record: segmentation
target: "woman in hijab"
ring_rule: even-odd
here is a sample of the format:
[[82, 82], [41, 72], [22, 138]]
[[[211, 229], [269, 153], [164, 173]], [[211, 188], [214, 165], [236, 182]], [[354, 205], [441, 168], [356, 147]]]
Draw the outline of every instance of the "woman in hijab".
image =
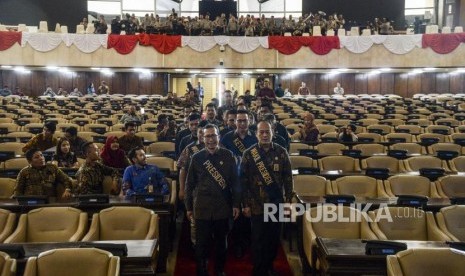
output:
[[130, 165], [130, 163], [123, 150], [119, 148], [118, 138], [115, 136], [108, 136], [105, 144], [101, 151], [100, 156], [104, 165], [115, 168], [119, 169], [123, 169]]
[[304, 121], [304, 125], [301, 128], [299, 132], [300, 132], [300, 141], [303, 142], [318, 142], [319, 136], [319, 131], [315, 124], [314, 123], [314, 115], [310, 113], [308, 113], [303, 117]]

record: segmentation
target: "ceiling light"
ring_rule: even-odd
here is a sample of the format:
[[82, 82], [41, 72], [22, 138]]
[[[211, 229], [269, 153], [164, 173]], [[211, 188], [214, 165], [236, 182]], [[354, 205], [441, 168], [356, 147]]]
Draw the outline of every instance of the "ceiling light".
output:
[[28, 70], [21, 66], [17, 66], [19, 67], [15, 67], [14, 70], [21, 73], [25, 73], [26, 74], [31, 72], [32, 71]]
[[413, 70], [407, 74], [414, 75], [423, 73], [423, 70], [421, 69], [415, 69]]
[[136, 72], [140, 73], [141, 74], [149, 74], [152, 72], [148, 69], [142, 68], [133, 68], [133, 71]]
[[437, 69], [438, 68], [431, 67], [427, 67], [429, 68], [425, 68], [422, 70], [429, 71], [433, 71]]
[[458, 74], [465, 73], [465, 68], [458, 68], [458, 69], [449, 73], [450, 74]]
[[336, 69], [337, 71], [342, 72], [346, 72], [350, 70], [351, 69], [345, 68], [340, 68]]
[[392, 70], [391, 68], [380, 68], [379, 71], [384, 72], [388, 72]]
[[201, 72], [200, 70], [190, 70], [189, 73], [193, 74], [197, 74]]
[[46, 66], [46, 69], [49, 70], [54, 71], [59, 69], [59, 67], [55, 66]]
[[227, 70], [220, 68], [222, 69], [216, 69], [214, 70], [218, 73], [225, 73], [226, 71]]
[[182, 72], [186, 69], [178, 68], [173, 70], [176, 72]]
[[2, 65], [1, 68], [8, 69], [12, 68], [12, 66], [10, 65]]
[[264, 72], [267, 70], [263, 69], [256, 69], [257, 72]]
[[242, 74], [251, 74], [254, 72], [250, 71], [241, 71]]
[[372, 71], [371, 71], [367, 74], [370, 75], [377, 75], [381, 73], [381, 70], [374, 70]]
[[98, 71], [102, 69], [98, 67], [91, 67], [91, 70]]

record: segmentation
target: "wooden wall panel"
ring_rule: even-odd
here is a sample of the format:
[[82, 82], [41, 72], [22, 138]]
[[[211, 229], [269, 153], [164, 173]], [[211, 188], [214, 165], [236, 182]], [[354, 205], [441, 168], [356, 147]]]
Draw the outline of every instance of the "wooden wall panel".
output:
[[449, 89], [451, 93], [463, 93], [464, 90], [465, 92], [465, 75], [463, 74], [452, 74], [454, 75], [450, 75], [450, 89]]
[[363, 94], [367, 93], [367, 78], [366, 74], [355, 74], [355, 85], [354, 94]]
[[319, 95], [327, 95], [328, 93], [329, 87], [329, 83], [328, 78], [326, 74], [319, 74], [315, 76], [316, 78], [315, 90], [310, 90], [312, 94]]
[[434, 73], [424, 73], [422, 74], [421, 75], [421, 93], [426, 93], [424, 94], [431, 93], [436, 93], [436, 74]]
[[410, 97], [408, 93], [408, 74], [404, 73], [398, 73], [394, 74], [394, 88], [395, 94], [397, 94], [403, 97]]
[[436, 88], [434, 92], [430, 92], [433, 93], [449, 93], [450, 89], [450, 74], [446, 73], [437, 73], [436, 76]]
[[409, 97], [413, 96], [415, 94], [422, 93], [421, 88], [421, 82], [422, 78], [421, 74], [410, 74], [412, 75], [408, 75], [408, 84], [407, 89], [408, 87], [408, 93]]
[[[336, 83], [340, 82], [346, 94], [378, 93], [383, 94], [393, 93], [405, 97], [411, 97], [417, 93], [465, 93], [465, 74], [456, 74], [429, 72], [424, 74], [411, 75], [404, 73], [385, 73], [377, 75], [370, 75], [363, 73], [346, 73], [337, 75], [319, 74], [314, 73], [294, 75], [287, 74], [279, 75], [276, 81], [282, 83], [283, 89], [288, 88], [292, 93], [296, 93], [302, 82], [306, 83], [313, 95], [331, 95]], [[66, 73], [46, 71], [33, 71], [28, 74], [21, 73], [10, 70], [0, 70], [0, 87], [7, 85], [13, 90], [18, 86], [26, 95], [37, 96], [42, 94], [48, 84], [56, 91], [60, 86], [69, 91], [76, 87], [85, 94], [88, 84], [93, 83], [96, 90], [102, 80], [106, 81], [110, 87], [112, 94], [165, 94], [164, 79], [169, 77], [166, 73], [152, 73], [148, 76], [139, 74], [135, 72], [117, 72], [110, 76], [104, 75], [99, 72], [80, 72]], [[251, 87], [253, 92], [255, 82], [253, 77], [244, 77], [244, 88]]]
[[395, 74], [391, 73], [380, 74], [380, 94], [390, 94], [394, 93], [395, 89]]
[[341, 80], [340, 82], [342, 87], [344, 88], [345, 94], [354, 94], [355, 90], [355, 75], [353, 74], [340, 74], [341, 76]]
[[370, 94], [380, 94], [381, 90], [380, 88], [381, 86], [381, 74], [366, 74], [367, 80], [367, 93]]

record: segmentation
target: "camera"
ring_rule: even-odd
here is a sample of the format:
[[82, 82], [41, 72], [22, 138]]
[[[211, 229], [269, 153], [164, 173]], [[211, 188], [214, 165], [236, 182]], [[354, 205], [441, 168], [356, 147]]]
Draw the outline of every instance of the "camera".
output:
[[225, 52], [225, 48], [224, 45], [221, 45], [219, 49], [220, 49], [220, 52]]
[[219, 65], [222, 66], [224, 65], [224, 60], [221, 58], [219, 61]]

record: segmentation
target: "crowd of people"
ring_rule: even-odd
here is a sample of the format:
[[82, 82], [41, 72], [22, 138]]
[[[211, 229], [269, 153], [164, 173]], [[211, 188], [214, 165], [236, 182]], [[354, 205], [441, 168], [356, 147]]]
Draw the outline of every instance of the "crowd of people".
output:
[[[228, 15], [224, 13], [214, 18], [210, 17], [210, 13], [193, 17], [189, 16], [179, 16], [177, 12], [173, 9], [171, 14], [164, 19], [157, 14], [147, 14], [143, 17], [139, 18], [134, 14], [125, 14], [122, 18], [118, 16], [111, 20], [111, 34], [120, 34], [124, 31], [125, 34], [145, 33], [154, 34], [166, 34], [192, 36], [205, 36], [218, 35], [241, 36], [255, 36], [282, 35], [289, 33], [295, 36], [300, 36], [304, 33], [309, 33], [311, 34], [314, 26], [320, 26], [322, 34], [325, 35], [328, 30], [334, 30], [337, 34], [337, 30], [360, 25], [355, 21], [346, 21], [343, 15], [335, 13], [327, 15], [326, 13], [321, 11], [300, 16], [295, 19], [291, 14], [287, 17], [277, 18], [273, 16], [267, 17], [264, 15], [257, 17], [253, 15], [242, 15], [237, 18], [232, 14]], [[373, 22], [367, 22], [364, 26], [379, 34], [388, 34], [393, 31], [391, 24], [388, 18], [375, 18]], [[95, 33], [107, 33], [107, 28], [103, 14], [93, 23], [95, 26]], [[88, 23], [85, 17], [81, 23], [86, 28]]]
[[[170, 94], [162, 100], [162, 105], [168, 108], [183, 104], [182, 117], [185, 121], [179, 125], [172, 114], [157, 114], [158, 125], [155, 130], [159, 141], [175, 141], [176, 164], [179, 174], [179, 200], [184, 203], [186, 214], [191, 226], [191, 240], [195, 250], [198, 275], [207, 275], [207, 263], [210, 240], [213, 234], [216, 253], [215, 268], [217, 275], [222, 275], [226, 259], [226, 240], [230, 234], [236, 257], [241, 258], [244, 251], [250, 244], [253, 255], [254, 275], [273, 275], [273, 263], [278, 249], [281, 225], [277, 222], [263, 220], [264, 204], [278, 204], [291, 201], [293, 197], [293, 181], [288, 151], [292, 137], [286, 128], [275, 119], [272, 102], [276, 96], [269, 86], [269, 79], [259, 85], [259, 92], [255, 97], [243, 95], [235, 97], [230, 89], [223, 92], [223, 104], [219, 106], [215, 98], [202, 110], [200, 92], [203, 88], [199, 82], [196, 86], [187, 83], [186, 100], [176, 99]], [[139, 113], [136, 105], [129, 105], [120, 120], [124, 125], [124, 135], [120, 137], [110, 135], [101, 149], [94, 143], [80, 138], [76, 127], [68, 127], [61, 138], [55, 138], [56, 124], [46, 121], [42, 132], [34, 137], [22, 148], [30, 165], [22, 170], [18, 175], [15, 195], [41, 195], [69, 197], [74, 194], [103, 194], [103, 181], [106, 176], [112, 179], [112, 194], [124, 196], [148, 193], [169, 194], [170, 189], [164, 176], [156, 165], [148, 165], [143, 145], [143, 138], [138, 136], [136, 130], [146, 119], [144, 115]], [[320, 134], [314, 122], [314, 115], [308, 112], [304, 117], [300, 129], [292, 138], [305, 142], [318, 142]], [[342, 142], [357, 142], [354, 124], [339, 129], [338, 139]], [[46, 163], [42, 152], [55, 147], [56, 151], [51, 163]], [[75, 181], [63, 173], [59, 168], [78, 168]], [[64, 194], [57, 196], [55, 188], [58, 182], [66, 188]], [[306, 85], [302, 85], [300, 93], [305, 94]], [[77, 158], [84, 160], [80, 165]]]

